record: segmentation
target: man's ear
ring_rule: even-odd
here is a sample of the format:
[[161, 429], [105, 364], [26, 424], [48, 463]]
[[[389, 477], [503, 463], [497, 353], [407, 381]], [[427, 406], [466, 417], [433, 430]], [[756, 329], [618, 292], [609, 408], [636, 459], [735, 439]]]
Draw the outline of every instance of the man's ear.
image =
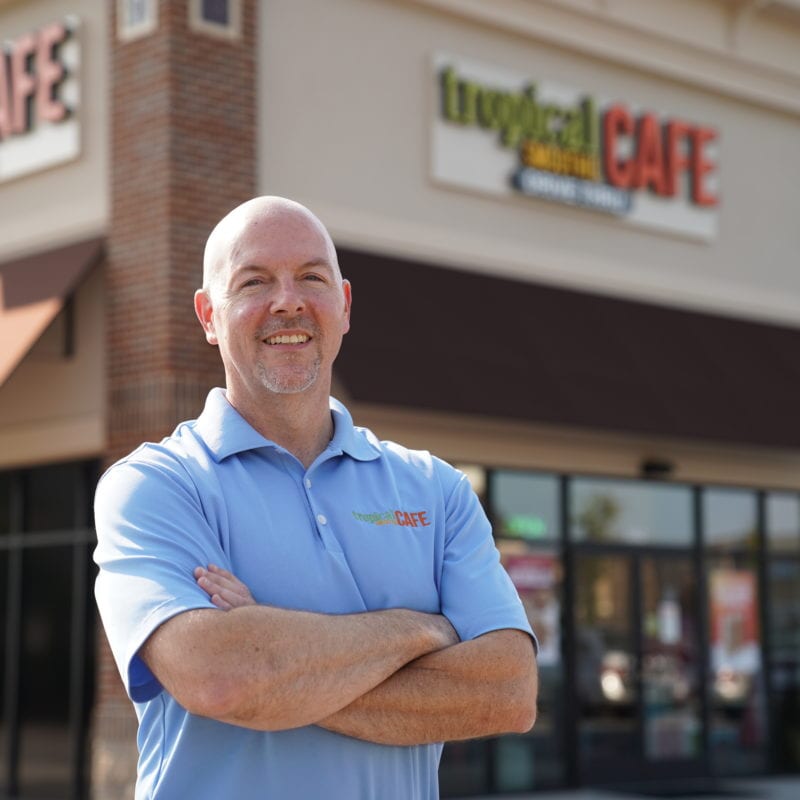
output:
[[343, 333], [347, 333], [350, 328], [350, 313], [352, 302], [352, 288], [349, 280], [344, 279], [342, 283], [343, 292], [345, 300], [344, 318]]
[[213, 345], [218, 345], [218, 341], [215, 330], [214, 321], [213, 306], [207, 290], [203, 289], [199, 289], [195, 292], [194, 299], [194, 305], [196, 314], [205, 332], [206, 340]]

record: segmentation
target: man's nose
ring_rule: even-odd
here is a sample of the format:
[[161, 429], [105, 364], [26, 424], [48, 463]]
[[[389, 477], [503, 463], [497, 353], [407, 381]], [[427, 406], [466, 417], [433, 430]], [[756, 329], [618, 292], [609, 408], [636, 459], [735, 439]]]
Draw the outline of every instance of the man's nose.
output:
[[272, 298], [271, 311], [274, 314], [293, 315], [301, 313], [304, 309], [305, 305], [302, 293], [296, 283], [292, 280], [278, 282]]

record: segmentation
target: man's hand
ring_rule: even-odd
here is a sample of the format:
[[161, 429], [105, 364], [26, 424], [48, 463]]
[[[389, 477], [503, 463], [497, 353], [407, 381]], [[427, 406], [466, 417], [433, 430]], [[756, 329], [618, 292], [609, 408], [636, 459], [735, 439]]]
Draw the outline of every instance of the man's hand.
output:
[[256, 604], [248, 587], [231, 573], [213, 564], [209, 564], [208, 568], [198, 567], [194, 570], [194, 575], [198, 584], [209, 596], [214, 605], [221, 609], [227, 611], [235, 608]]

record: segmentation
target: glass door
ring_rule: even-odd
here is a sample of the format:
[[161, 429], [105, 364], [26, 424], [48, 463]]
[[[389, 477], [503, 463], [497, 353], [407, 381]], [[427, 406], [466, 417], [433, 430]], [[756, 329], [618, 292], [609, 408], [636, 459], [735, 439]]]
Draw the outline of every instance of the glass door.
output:
[[697, 584], [690, 554], [628, 552], [577, 552], [575, 563], [575, 655], [578, 761], [581, 782], [590, 784], [671, 776], [679, 766], [682, 776], [702, 773], [701, 699]]
[[632, 559], [627, 555], [578, 555], [575, 566], [575, 678], [576, 682], [578, 763], [581, 783], [603, 782], [623, 774], [621, 761], [627, 760], [638, 747], [639, 726], [637, 717], [638, 693], [636, 646], [634, 628], [634, 608]]
[[642, 599], [639, 623], [641, 634], [641, 708], [643, 731], [643, 758], [648, 771], [653, 772], [663, 765], [672, 770], [677, 762], [699, 762], [702, 752], [700, 655], [697, 610], [699, 606], [691, 558], [678, 556], [660, 557], [644, 556], [637, 559]]

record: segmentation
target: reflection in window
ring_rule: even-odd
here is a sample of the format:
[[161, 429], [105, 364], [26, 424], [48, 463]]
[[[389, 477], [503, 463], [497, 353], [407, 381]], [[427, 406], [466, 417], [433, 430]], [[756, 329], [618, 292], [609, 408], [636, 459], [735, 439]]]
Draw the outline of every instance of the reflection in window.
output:
[[768, 576], [771, 606], [769, 618], [771, 623], [770, 634], [770, 643], [773, 650], [773, 662], [778, 663], [787, 663], [800, 665], [800, 560], [792, 559], [770, 560]]
[[766, 530], [768, 551], [773, 557], [768, 560], [768, 579], [770, 603], [770, 653], [772, 689], [771, 703], [776, 739], [771, 748], [774, 754], [775, 764], [780, 770], [793, 771], [800, 769], [800, 499], [796, 494], [782, 493], [769, 493], [766, 497]]
[[560, 558], [552, 550], [530, 550], [522, 543], [502, 540], [497, 543], [503, 564], [518, 592], [529, 620], [536, 634], [539, 645], [538, 662], [540, 667], [559, 666], [561, 659], [560, 628], [562, 569]]
[[641, 628], [642, 650], [642, 700], [644, 708], [644, 753], [649, 760], [658, 761], [695, 758], [700, 755], [701, 737], [698, 641], [699, 632], [695, 623], [698, 603], [695, 580], [689, 557], [643, 558], [641, 567], [642, 605]]
[[732, 489], [713, 488], [703, 491], [703, 532], [705, 543], [716, 550], [742, 549], [755, 550], [758, 544], [757, 527], [757, 513], [756, 494], [751, 491]]
[[576, 560], [574, 617], [576, 650], [575, 657], [577, 699], [579, 717], [578, 740], [580, 761], [583, 769], [591, 771], [596, 764], [618, 757], [620, 753], [636, 753], [639, 745], [636, 709], [638, 697], [634, 632], [632, 626], [631, 602], [632, 588], [630, 562], [616, 557], [581, 556]]
[[776, 766], [783, 771], [797, 771], [800, 767], [800, 559], [783, 558], [770, 560], [768, 576], [771, 606], [770, 613], [770, 635], [772, 679], [772, 689], [771, 704], [777, 741], [771, 747], [775, 755]]
[[553, 541], [559, 537], [560, 526], [558, 477], [519, 471], [500, 470], [491, 472], [490, 484], [491, 514], [495, 524], [495, 536], [512, 537], [534, 541]]
[[570, 518], [571, 537], [576, 540], [603, 543], [617, 542], [682, 546], [690, 545], [693, 539], [692, 496], [689, 487], [581, 478], [571, 483]]
[[768, 493], [766, 497], [766, 522], [767, 544], [770, 552], [800, 553], [800, 497], [794, 494], [774, 493]]
[[764, 766], [763, 746], [765, 741], [765, 701], [761, 661], [761, 643], [757, 579], [755, 570], [737, 565], [729, 559], [712, 562], [708, 575], [709, 609], [709, 642], [711, 717], [710, 742], [712, 763], [717, 774], [738, 774], [756, 771]]
[[565, 759], [563, 749], [563, 717], [562, 699], [564, 691], [561, 643], [561, 621], [563, 573], [562, 559], [556, 549], [535, 546], [525, 540], [499, 539], [497, 543], [502, 562], [517, 590], [539, 643], [538, 661], [540, 689], [537, 723], [532, 731], [521, 736], [499, 738], [495, 745], [494, 772], [494, 788], [498, 791], [526, 791], [537, 788], [561, 785], [565, 779]]

